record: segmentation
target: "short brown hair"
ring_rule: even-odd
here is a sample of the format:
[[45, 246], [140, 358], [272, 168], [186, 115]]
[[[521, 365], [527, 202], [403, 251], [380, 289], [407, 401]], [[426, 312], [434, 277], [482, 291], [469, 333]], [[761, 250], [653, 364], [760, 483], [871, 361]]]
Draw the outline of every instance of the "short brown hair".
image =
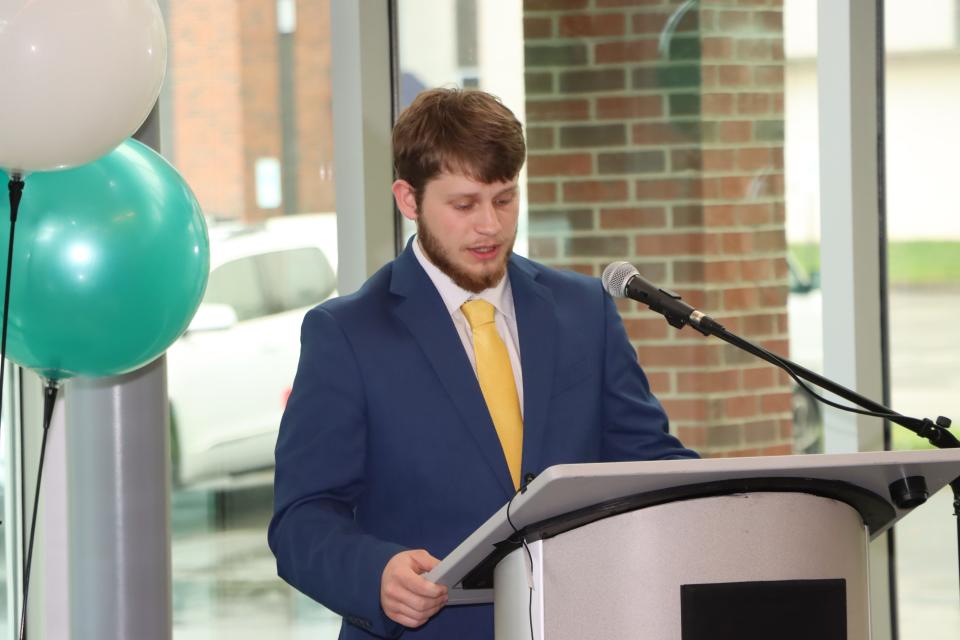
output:
[[397, 178], [407, 181], [413, 189], [419, 208], [426, 183], [444, 171], [460, 173], [485, 184], [516, 179], [523, 164], [526, 150], [521, 125], [512, 112], [496, 97], [480, 90], [440, 88], [424, 91], [399, 115], [392, 133], [394, 167]]

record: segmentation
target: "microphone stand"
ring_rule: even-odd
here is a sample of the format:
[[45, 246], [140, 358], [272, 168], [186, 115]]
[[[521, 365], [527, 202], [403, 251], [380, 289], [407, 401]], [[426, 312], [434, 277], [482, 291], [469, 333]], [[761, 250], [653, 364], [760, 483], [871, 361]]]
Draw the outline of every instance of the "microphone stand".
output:
[[[687, 324], [704, 335], [716, 337], [740, 349], [777, 366], [787, 372], [804, 390], [823, 403], [846, 411], [883, 418], [900, 425], [921, 436], [940, 449], [960, 448], [960, 441], [949, 429], [951, 420], [940, 415], [935, 421], [928, 418], [918, 419], [902, 415], [860, 394], [749, 341], [725, 329], [722, 325], [700, 311], [692, 309], [682, 302], [677, 294], [661, 290], [666, 296], [667, 305], [653, 300], [642, 302], [665, 317], [670, 325], [680, 329]], [[912, 508], [924, 503], [928, 495], [923, 477], [912, 477], [899, 480], [890, 486], [892, 498], [899, 508]], [[957, 546], [960, 553], [960, 477], [949, 482], [953, 495], [954, 515], [957, 519]], [[801, 378], [859, 406], [862, 410], [836, 403], [820, 396], [802, 382]], [[958, 578], [960, 578], [960, 557], [958, 557]]]

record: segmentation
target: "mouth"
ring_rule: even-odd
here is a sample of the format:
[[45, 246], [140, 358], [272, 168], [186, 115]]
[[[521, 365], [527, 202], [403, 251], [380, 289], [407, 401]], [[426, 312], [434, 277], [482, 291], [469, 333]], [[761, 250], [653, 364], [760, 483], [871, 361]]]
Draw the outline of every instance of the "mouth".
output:
[[470, 247], [468, 248], [468, 252], [480, 261], [487, 261], [496, 258], [499, 252], [500, 245], [496, 244], [490, 245], [481, 245]]

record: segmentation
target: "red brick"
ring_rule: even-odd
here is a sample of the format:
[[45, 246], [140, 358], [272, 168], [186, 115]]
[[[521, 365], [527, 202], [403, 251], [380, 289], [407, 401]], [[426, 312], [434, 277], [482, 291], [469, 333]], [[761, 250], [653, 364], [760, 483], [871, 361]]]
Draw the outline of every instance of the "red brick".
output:
[[670, 383], [670, 375], [668, 372], [658, 371], [648, 371], [646, 373], [651, 390], [656, 394], [666, 394], [672, 391]]
[[779, 34], [783, 32], [783, 11], [756, 11], [753, 16], [754, 23], [763, 31], [767, 33]]
[[677, 428], [676, 435], [686, 446], [694, 449], [702, 447], [706, 444], [706, 428], [701, 426], [682, 426]]
[[774, 267], [773, 262], [769, 259], [765, 259], [745, 260], [741, 262], [741, 274], [744, 280], [756, 282], [756, 281], [771, 280], [774, 276]]
[[792, 393], [784, 392], [776, 394], [768, 394], [763, 396], [761, 402], [762, 411], [765, 413], [788, 413], [792, 412]]
[[636, 198], [640, 200], [666, 200], [699, 199], [702, 193], [701, 189], [702, 181], [698, 178], [677, 178], [673, 179], [660, 179], [638, 180], [635, 183]]
[[701, 42], [701, 55], [704, 60], [727, 59], [732, 57], [734, 49], [734, 39], [729, 37], [704, 37]]
[[746, 11], [720, 11], [718, 17], [718, 25], [720, 30], [725, 31], [741, 32], [749, 30], [752, 12]]
[[658, 95], [645, 95], [647, 96], [611, 97], [598, 97], [596, 103], [596, 110], [598, 118], [615, 118], [620, 119], [661, 117], [663, 113], [663, 98]]
[[666, 13], [640, 13], [633, 16], [632, 27], [634, 33], [659, 34], [664, 30], [668, 16]]
[[701, 98], [701, 107], [704, 116], [729, 115], [733, 113], [734, 109], [734, 94], [728, 93], [704, 93]]
[[617, 257], [625, 255], [628, 250], [628, 238], [624, 236], [580, 236], [576, 237], [568, 237], [564, 239], [566, 255], [581, 257]]
[[559, 21], [559, 33], [561, 37], [575, 37], [608, 36], [624, 35], [626, 28], [626, 22], [625, 15], [621, 13], [605, 13], [601, 14], [561, 15]]
[[572, 271], [588, 276], [595, 277], [600, 274], [592, 264], [576, 263], [561, 262], [559, 263], [553, 263], [552, 266], [558, 269]]
[[742, 318], [742, 331], [752, 336], [770, 335], [776, 333], [777, 320], [775, 315], [767, 314], [752, 314]]
[[782, 61], [785, 57], [784, 46], [782, 40], [778, 41], [774, 41], [772, 45], [772, 56], [774, 60]]
[[758, 299], [756, 288], [749, 288], [731, 288], [723, 291], [723, 308], [727, 310], [733, 310], [752, 309], [757, 307]]
[[705, 399], [680, 399], [668, 398], [661, 401], [669, 418], [674, 421], [702, 421], [707, 419], [708, 415], [708, 407]]
[[622, 201], [628, 197], [628, 185], [626, 181], [619, 180], [613, 181], [605, 181], [595, 180], [589, 181], [567, 182], [563, 184], [563, 200], [567, 202], [589, 202]]
[[600, 228], [618, 229], [623, 228], [631, 229], [664, 227], [666, 223], [666, 213], [663, 207], [634, 207], [632, 208], [604, 209], [600, 210]]
[[631, 7], [630, 8], [643, 5], [658, 6], [664, 6], [669, 7], [670, 0], [596, 0], [598, 8]]
[[675, 149], [670, 151], [670, 170], [675, 173], [685, 172], [687, 171], [700, 172], [702, 168], [702, 151], [698, 148], [688, 148], [686, 149]]
[[726, 283], [737, 283], [740, 279], [740, 275], [739, 262], [732, 260], [723, 260], [719, 261], [711, 261], [705, 265], [704, 274], [705, 281], [709, 284]]
[[753, 170], [768, 169], [774, 167], [775, 162], [774, 157], [774, 149], [770, 148], [742, 148], [737, 151], [737, 167], [742, 170]]
[[737, 112], [741, 114], [764, 114], [771, 111], [772, 105], [770, 95], [765, 93], [740, 93], [737, 98]]
[[762, 420], [764, 421], [754, 422], [744, 425], [744, 436], [746, 443], [750, 444], [763, 443], [769, 443], [779, 439], [779, 424], [774, 420]]
[[743, 204], [738, 207], [739, 220], [740, 224], [747, 226], [760, 225], [771, 223], [773, 219], [772, 210], [772, 205], [763, 203], [765, 204]]
[[738, 39], [736, 46], [737, 58], [743, 61], [765, 61], [771, 59], [772, 55], [772, 43], [770, 39], [748, 38]]
[[[707, 440], [708, 446], [725, 447], [736, 446], [740, 444], [742, 440], [742, 425], [738, 424], [724, 424], [711, 426], [707, 431]], [[726, 455], [721, 452], [711, 452], [711, 454], [718, 455]]]
[[703, 171], [729, 171], [733, 169], [735, 165], [735, 151], [730, 149], [705, 149], [702, 151]]
[[656, 340], [662, 340], [667, 338], [671, 328], [662, 317], [657, 317], [653, 318], [624, 318], [624, 324], [627, 332], [631, 339], [639, 341], [655, 339]]
[[595, 60], [597, 64], [612, 64], [630, 62], [653, 62], [659, 60], [658, 40], [652, 38], [624, 41], [599, 43], [595, 45]]
[[750, 85], [752, 78], [751, 67], [744, 65], [720, 65], [718, 68], [718, 80], [720, 85], [724, 86], [745, 87]]
[[557, 189], [555, 183], [532, 183], [528, 182], [527, 189], [528, 201], [533, 204], [550, 203], [555, 202], [557, 197]]
[[702, 64], [700, 72], [701, 78], [701, 86], [705, 89], [709, 89], [719, 85], [719, 75], [717, 66], [712, 64]]
[[724, 418], [746, 418], [758, 415], [759, 403], [756, 397], [751, 395], [725, 399], [723, 406], [723, 410], [722, 414]]
[[760, 455], [765, 456], [790, 455], [793, 453], [792, 448], [792, 444], [784, 444], [775, 446], [761, 448]]
[[752, 137], [752, 123], [747, 121], [728, 121], [719, 123], [718, 128], [718, 141], [725, 143], [742, 143], [750, 141]]
[[743, 378], [743, 388], [747, 390], [753, 390], [772, 387], [776, 384], [775, 370], [772, 365], [767, 367], [759, 368], [746, 369], [742, 372]]
[[527, 100], [526, 105], [527, 116], [532, 120], [539, 122], [563, 120], [581, 120], [589, 117], [589, 102], [585, 99], [564, 99], [560, 100]]
[[557, 238], [529, 238], [528, 245], [530, 256], [537, 259], [544, 259], [557, 258], [559, 251], [559, 247]]
[[548, 17], [524, 17], [524, 39], [526, 40], [551, 37], [553, 32], [552, 19]]
[[[760, 305], [767, 307], [785, 307], [787, 299], [787, 285], [781, 285], [758, 287], [756, 290], [759, 296]], [[783, 353], [787, 353], [787, 345], [785, 344], [775, 346], [783, 349]]]
[[695, 393], [728, 392], [740, 390], [740, 373], [735, 368], [716, 371], [677, 372], [677, 390], [681, 393]]
[[724, 253], [737, 254], [743, 254], [750, 253], [754, 250], [754, 246], [753, 242], [754, 234], [747, 232], [733, 232], [722, 234], [720, 238], [720, 245]]
[[553, 147], [554, 143], [554, 129], [549, 127], [527, 127], [527, 142], [528, 150], [548, 149]]
[[717, 365], [720, 361], [720, 353], [719, 346], [704, 343], [696, 345], [642, 345], [637, 348], [639, 362], [642, 366], [697, 367]]
[[744, 198], [752, 195], [751, 191], [755, 178], [748, 176], [736, 176], [732, 177], [727, 177], [719, 178], [719, 193], [721, 198], [726, 199], [735, 199]]
[[538, 155], [530, 155], [528, 159], [528, 174], [531, 178], [535, 177], [581, 175], [590, 175], [593, 171], [591, 154], [586, 153], [576, 154]]
[[566, 11], [587, 8], [588, 0], [524, 0], [524, 12], [543, 11]]
[[645, 256], [656, 255], [676, 256], [683, 255], [702, 255], [705, 241], [704, 235], [699, 233], [681, 233], [677, 234], [656, 234], [637, 236], [635, 240], [635, 252], [639, 255]]
[[718, 205], [712, 204], [704, 207], [704, 224], [709, 227], [713, 227], [732, 226], [736, 224], [736, 207], [733, 205]]
[[640, 123], [632, 126], [632, 136], [634, 144], [643, 145], [676, 144], [688, 144], [692, 142], [699, 142], [699, 130], [696, 123]]
[[758, 251], [778, 251], [786, 249], [785, 235], [783, 230], [771, 230], [769, 231], [759, 231], [754, 234], [754, 243]]
[[754, 83], [758, 85], [773, 85], [782, 89], [785, 78], [785, 71], [783, 65], [764, 65], [754, 67]]

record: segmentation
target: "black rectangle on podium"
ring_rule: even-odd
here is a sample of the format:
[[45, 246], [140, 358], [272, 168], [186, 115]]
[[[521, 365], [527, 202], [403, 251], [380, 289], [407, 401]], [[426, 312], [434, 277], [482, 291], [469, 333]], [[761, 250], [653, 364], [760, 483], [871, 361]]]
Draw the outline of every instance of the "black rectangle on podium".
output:
[[682, 640], [767, 640], [774, 638], [781, 640], [847, 640], [846, 599], [846, 585], [843, 579], [761, 581], [681, 585], [681, 618]]

